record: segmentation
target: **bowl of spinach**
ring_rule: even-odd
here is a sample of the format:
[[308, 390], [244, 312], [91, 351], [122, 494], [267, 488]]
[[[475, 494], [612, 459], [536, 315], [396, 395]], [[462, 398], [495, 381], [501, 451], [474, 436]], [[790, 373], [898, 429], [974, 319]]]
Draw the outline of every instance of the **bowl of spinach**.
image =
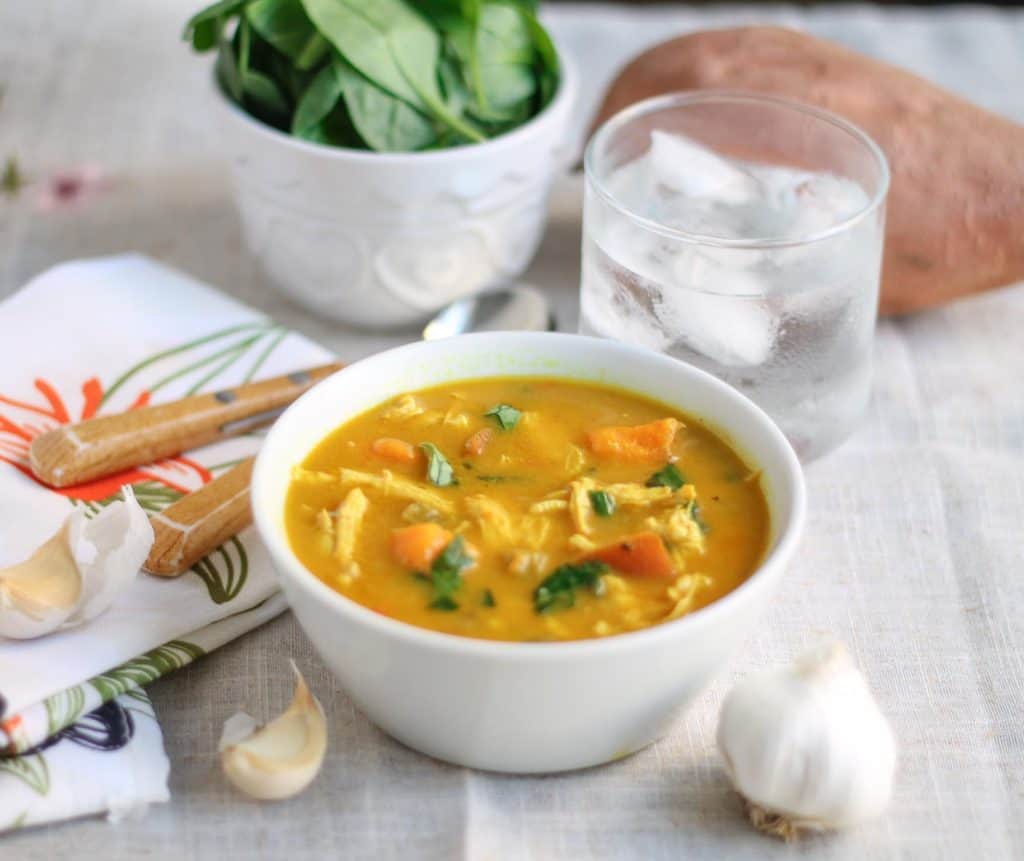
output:
[[193, 15], [184, 31], [194, 50], [215, 55], [212, 76], [246, 241], [274, 280], [296, 299], [323, 316], [374, 328], [391, 328], [417, 322], [459, 296], [493, 287], [519, 275], [532, 259], [543, 230], [549, 186], [567, 160], [567, 133], [574, 93], [574, 76], [528, 0], [221, 0]]

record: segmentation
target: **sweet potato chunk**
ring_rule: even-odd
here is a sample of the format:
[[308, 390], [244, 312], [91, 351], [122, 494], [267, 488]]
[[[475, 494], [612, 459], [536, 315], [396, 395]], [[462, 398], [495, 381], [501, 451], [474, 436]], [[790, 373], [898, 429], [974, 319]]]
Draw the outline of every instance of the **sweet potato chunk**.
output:
[[391, 554], [402, 566], [414, 571], [428, 571], [434, 560], [454, 538], [452, 532], [431, 521], [396, 529], [392, 533], [390, 543]]
[[420, 454], [417, 448], [410, 443], [399, 439], [387, 437], [382, 437], [375, 440], [371, 445], [371, 451], [379, 457], [398, 463], [413, 464], [419, 459]]
[[468, 456], [478, 456], [483, 454], [494, 435], [494, 431], [490, 428], [482, 428], [474, 433], [466, 439], [463, 448], [464, 454]]
[[673, 418], [666, 418], [646, 424], [633, 426], [615, 426], [600, 428], [588, 432], [587, 437], [590, 448], [598, 457], [625, 462], [665, 461], [670, 457], [672, 444], [676, 433], [683, 423]]
[[596, 559], [606, 563], [621, 574], [657, 577], [671, 577], [675, 573], [671, 558], [661, 538], [655, 532], [643, 532], [619, 539], [613, 544], [601, 547], [587, 555], [586, 559]]

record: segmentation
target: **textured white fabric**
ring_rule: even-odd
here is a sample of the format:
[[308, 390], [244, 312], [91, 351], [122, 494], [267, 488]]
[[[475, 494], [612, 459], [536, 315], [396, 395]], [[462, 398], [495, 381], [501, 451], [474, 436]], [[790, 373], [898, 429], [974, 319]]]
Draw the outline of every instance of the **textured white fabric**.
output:
[[[1024, 289], [1018, 286], [880, 327], [876, 343], [876, 394], [864, 427], [847, 445], [809, 468], [811, 511], [805, 541], [775, 603], [727, 671], [662, 741], [630, 759], [587, 772], [543, 778], [511, 778], [465, 771], [431, 761], [389, 740], [367, 722], [332, 681], [289, 614], [151, 687], [172, 764], [172, 802], [114, 828], [94, 820], [0, 839], [3, 857], [45, 860], [76, 852], [88, 857], [218, 858], [669, 859], [821, 858], [826, 859], [1005, 859], [1024, 857], [1024, 553], [1020, 537], [1024, 502]], [[113, 178], [110, 190], [75, 212], [37, 213], [31, 187], [16, 201], [0, 202], [0, 291], [12, 291], [46, 266], [73, 257], [134, 248], [164, 259], [243, 299], [350, 359], [399, 340], [354, 333], [306, 315], [279, 297], [244, 252], [216, 139], [206, 124], [206, 67], [175, 40], [182, 20], [195, 3], [174, 0], [43, 0], [0, 5], [0, 78], [8, 87], [0, 113], [0, 156], [17, 150], [26, 171], [37, 177], [68, 163], [98, 161]], [[789, 848], [751, 833], [712, 747], [717, 709], [730, 680], [760, 666], [781, 662], [825, 632], [846, 639], [896, 727], [902, 749], [895, 795], [887, 815], [873, 826]], [[1024, 123], [1024, 13], [965, 7], [933, 11], [862, 7], [723, 10], [711, 7], [619, 9], [552, 6], [548, 18], [583, 70], [590, 105], [617, 65], [648, 43], [690, 29], [753, 20], [791, 23], [910, 68]], [[330, 718], [331, 748], [321, 776], [305, 795], [274, 807], [246, 802], [226, 786], [213, 764], [220, 725], [238, 707], [264, 717], [285, 706], [292, 691], [286, 656], [294, 654]], [[579, 251], [578, 182], [559, 188], [546, 240], [529, 276], [555, 299], [563, 329], [575, 328]]]

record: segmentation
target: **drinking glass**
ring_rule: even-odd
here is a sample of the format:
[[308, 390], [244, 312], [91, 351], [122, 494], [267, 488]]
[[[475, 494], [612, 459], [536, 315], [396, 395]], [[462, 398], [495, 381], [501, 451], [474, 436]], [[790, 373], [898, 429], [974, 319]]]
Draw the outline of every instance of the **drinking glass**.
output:
[[831, 450], [850, 434], [865, 411], [870, 395], [872, 344], [877, 308], [889, 171], [882, 151], [862, 130], [838, 116], [797, 102], [759, 94], [718, 91], [674, 94], [641, 102], [612, 117], [595, 133], [586, 151], [580, 331], [640, 344], [699, 366], [747, 394], [775, 419], [805, 462]]

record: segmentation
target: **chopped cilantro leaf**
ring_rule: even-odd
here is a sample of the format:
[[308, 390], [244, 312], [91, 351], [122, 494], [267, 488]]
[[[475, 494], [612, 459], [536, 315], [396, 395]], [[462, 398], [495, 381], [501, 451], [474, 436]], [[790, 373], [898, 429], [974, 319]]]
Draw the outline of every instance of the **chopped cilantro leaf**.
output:
[[674, 464], [667, 464], [665, 467], [651, 475], [647, 481], [646, 486], [651, 487], [664, 486], [676, 491], [686, 483], [685, 477]]
[[602, 490], [588, 492], [592, 508], [599, 516], [608, 517], [615, 513], [616, 507], [615, 499], [608, 493]]
[[456, 536], [433, 562], [429, 579], [433, 586], [434, 598], [429, 605], [432, 609], [449, 611], [457, 609], [459, 605], [452, 596], [459, 590], [462, 584], [462, 571], [473, 564], [473, 558], [466, 552], [464, 539], [460, 536]]
[[438, 448], [433, 443], [421, 443], [420, 448], [428, 455], [427, 478], [430, 483], [439, 487], [446, 487], [458, 484], [454, 476], [453, 468]]
[[487, 417], [494, 417], [500, 428], [505, 431], [512, 430], [516, 425], [520, 419], [522, 414], [518, 409], [506, 404], [498, 404], [483, 414]]
[[560, 566], [539, 585], [534, 593], [535, 612], [543, 613], [553, 610], [567, 609], [574, 606], [576, 588], [587, 587], [594, 589], [599, 585], [601, 575], [608, 571], [608, 566], [603, 562], [596, 560], [590, 560], [584, 562]]

